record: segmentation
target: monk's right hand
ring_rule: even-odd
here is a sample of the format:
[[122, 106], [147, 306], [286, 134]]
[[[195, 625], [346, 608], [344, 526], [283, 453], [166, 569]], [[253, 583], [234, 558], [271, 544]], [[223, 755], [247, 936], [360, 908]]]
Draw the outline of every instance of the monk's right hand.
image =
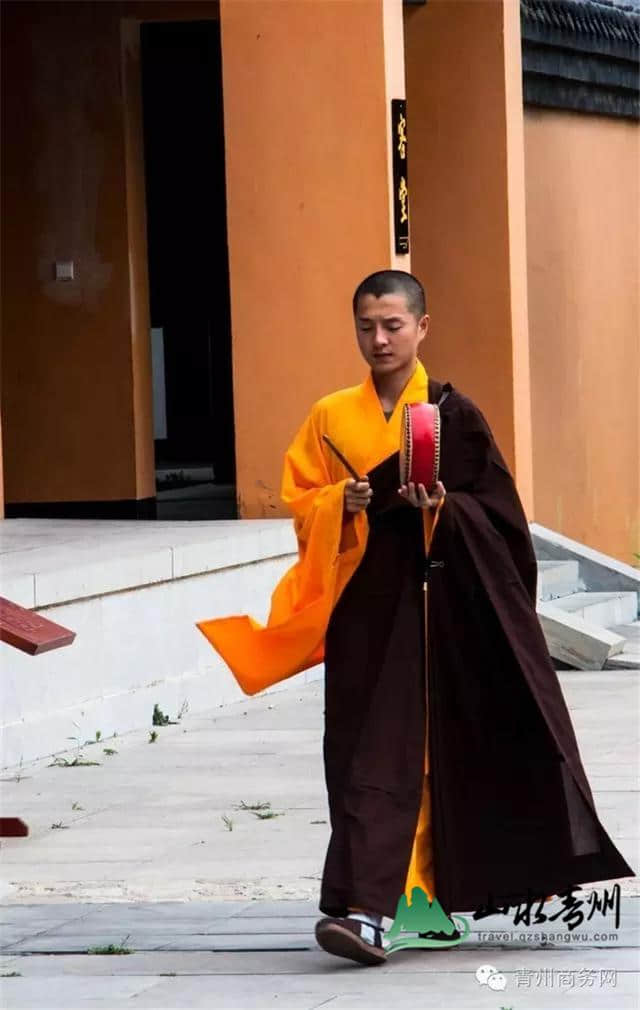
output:
[[366, 508], [370, 502], [373, 492], [366, 477], [359, 481], [352, 479], [346, 482], [344, 493], [344, 502], [345, 510], [350, 513], [357, 513]]

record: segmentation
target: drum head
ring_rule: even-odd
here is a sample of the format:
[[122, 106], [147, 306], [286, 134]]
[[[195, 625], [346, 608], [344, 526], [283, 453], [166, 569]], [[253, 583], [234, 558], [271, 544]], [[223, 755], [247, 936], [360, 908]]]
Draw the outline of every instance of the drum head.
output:
[[404, 404], [403, 410], [400, 445], [400, 481], [403, 486], [411, 482], [423, 485], [428, 492], [436, 485], [439, 475], [440, 453], [440, 414], [437, 404], [425, 403]]

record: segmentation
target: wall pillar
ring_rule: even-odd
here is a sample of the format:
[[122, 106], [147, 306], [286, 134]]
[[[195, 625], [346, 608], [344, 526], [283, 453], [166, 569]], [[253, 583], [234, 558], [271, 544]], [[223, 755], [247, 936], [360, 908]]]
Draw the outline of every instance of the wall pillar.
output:
[[301, 2], [297, 0], [221, 0], [221, 15], [237, 472], [240, 513], [244, 518], [283, 514], [279, 499], [283, 454], [314, 400], [335, 389], [360, 382], [365, 368], [357, 347], [350, 304], [353, 291], [365, 274], [391, 266], [392, 225], [388, 157], [391, 96], [387, 73], [402, 87], [400, 0], [357, 0]]
[[511, 0], [429, 0], [428, 5], [405, 7], [405, 52], [406, 56], [412, 261], [414, 273], [425, 283], [432, 322], [423, 354], [430, 374], [448, 380], [472, 398], [484, 412], [516, 480], [528, 518], [533, 520], [533, 492], [527, 295], [522, 93], [520, 77], [519, 5]]

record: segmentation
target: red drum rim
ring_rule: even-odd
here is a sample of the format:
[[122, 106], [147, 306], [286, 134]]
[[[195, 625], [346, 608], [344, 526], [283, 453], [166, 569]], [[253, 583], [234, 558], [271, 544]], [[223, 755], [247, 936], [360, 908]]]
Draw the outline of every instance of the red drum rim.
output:
[[400, 483], [407, 486], [412, 481], [415, 485], [422, 483], [429, 492], [438, 482], [440, 459], [440, 412], [437, 404], [423, 403], [405, 404], [403, 408], [400, 453]]

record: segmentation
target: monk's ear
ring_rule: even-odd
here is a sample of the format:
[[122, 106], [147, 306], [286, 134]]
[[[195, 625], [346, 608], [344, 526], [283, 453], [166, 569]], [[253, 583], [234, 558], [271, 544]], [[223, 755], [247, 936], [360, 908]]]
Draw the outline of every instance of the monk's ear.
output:
[[420, 343], [427, 335], [429, 326], [430, 318], [428, 314], [425, 314], [418, 322], [418, 327], [419, 337], [418, 342]]

